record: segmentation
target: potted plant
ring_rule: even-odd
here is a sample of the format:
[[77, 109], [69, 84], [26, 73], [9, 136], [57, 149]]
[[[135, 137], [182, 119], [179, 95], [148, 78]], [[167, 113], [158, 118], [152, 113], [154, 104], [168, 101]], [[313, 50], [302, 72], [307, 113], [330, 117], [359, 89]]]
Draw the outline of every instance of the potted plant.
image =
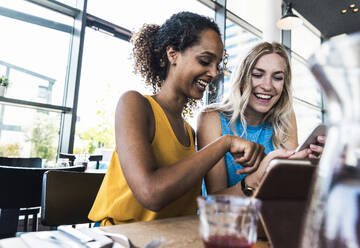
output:
[[4, 96], [6, 90], [9, 84], [9, 81], [7, 77], [6, 76], [2, 76], [1, 78], [0, 76], [0, 96]]

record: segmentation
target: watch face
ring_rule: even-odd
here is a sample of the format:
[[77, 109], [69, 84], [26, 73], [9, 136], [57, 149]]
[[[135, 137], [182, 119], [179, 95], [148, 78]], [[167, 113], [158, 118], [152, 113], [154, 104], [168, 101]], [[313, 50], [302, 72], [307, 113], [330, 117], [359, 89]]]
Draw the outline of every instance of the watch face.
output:
[[241, 182], [242, 190], [245, 196], [252, 196], [253, 194], [254, 189], [246, 185], [245, 180], [244, 178]]
[[247, 196], [252, 196], [253, 194], [253, 189], [249, 187], [246, 187], [244, 191], [244, 194]]

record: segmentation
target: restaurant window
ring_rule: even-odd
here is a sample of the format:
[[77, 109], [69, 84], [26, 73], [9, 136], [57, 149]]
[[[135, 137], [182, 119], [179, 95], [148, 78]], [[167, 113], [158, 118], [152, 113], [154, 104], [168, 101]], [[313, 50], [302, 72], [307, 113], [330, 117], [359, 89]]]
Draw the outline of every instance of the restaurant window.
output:
[[87, 28], [86, 32], [82, 66], [77, 114], [76, 130], [74, 146], [74, 153], [103, 154], [103, 161], [108, 161], [112, 152], [115, 147], [115, 135], [114, 131], [115, 115], [115, 110], [119, 97], [125, 92], [129, 90], [135, 90], [143, 94], [149, 94], [152, 92], [146, 86], [141, 78], [133, 73], [132, 62], [130, 58], [131, 44], [127, 41], [116, 38], [104, 33]]
[[73, 18], [56, 12], [26, 1], [13, 0], [0, 5], [0, 24], [3, 35], [0, 40], [0, 76], [8, 76], [9, 85], [4, 96], [0, 100], [0, 156], [42, 157], [44, 163], [54, 163], [58, 152], [59, 134], [62, 111], [70, 111], [63, 104], [64, 91], [68, 65]]
[[227, 0], [227, 9], [244, 20], [249, 23], [253, 26], [259, 29], [261, 29], [264, 22], [265, 12], [265, 8], [262, 8], [264, 0]]
[[108, 21], [115, 24], [126, 28], [132, 31], [139, 29], [144, 23], [157, 24], [161, 24], [173, 14], [183, 11], [189, 11], [214, 18], [214, 11], [203, 4], [196, 0], [184, 0], [180, 1], [168, 0], [146, 1], [142, 0], [123, 1], [115, 0], [88, 0], [87, 9], [88, 13]]
[[304, 101], [316, 106], [320, 108], [322, 107], [322, 101], [321, 90], [320, 86], [307, 66], [307, 62], [297, 58], [293, 53], [291, 61], [292, 75], [293, 96]]
[[308, 104], [298, 99], [294, 99], [294, 105], [293, 103], [295, 113], [296, 115], [298, 134], [298, 138], [299, 144], [303, 142], [309, 134], [318, 124], [322, 123], [322, 114], [321, 109]]
[[0, 104], [0, 156], [11, 157], [42, 157], [43, 163], [49, 165], [54, 163], [57, 153], [59, 139], [60, 113], [35, 109], [18, 107], [2, 104]]
[[6, 97], [58, 105], [62, 104], [69, 52], [69, 45], [71, 34], [57, 30], [2, 16], [0, 16], [0, 24], [2, 32], [7, 35], [1, 36], [0, 43], [0, 66], [3, 71], [7, 71], [10, 84], [6, 93]]
[[296, 115], [298, 132], [298, 140], [300, 144], [306, 137], [313, 128], [323, 121], [323, 115], [322, 117], [323, 107], [322, 92], [316, 80], [307, 66], [307, 62], [293, 54], [291, 60], [292, 76], [292, 86], [293, 90], [294, 110]]
[[[297, 27], [291, 30], [291, 50], [297, 54], [305, 59], [307, 59], [318, 49], [321, 44], [320, 32], [308, 22], [304, 19], [304, 24]], [[301, 16], [299, 13], [294, 10], [294, 13], [299, 16]]]
[[[315, 126], [324, 121], [323, 113], [325, 112], [321, 88], [308, 67], [307, 62], [308, 58], [314, 53], [321, 43], [320, 34], [314, 27], [305, 20], [304, 19], [304, 24], [291, 30], [291, 55], [292, 79], [294, 102], [294, 110], [297, 118], [298, 136], [299, 143], [301, 143]], [[295, 11], [296, 15], [301, 15]]]
[[241, 62], [252, 47], [261, 42], [261, 39], [254, 34], [232, 21], [227, 18], [226, 27], [226, 35], [225, 48], [228, 54], [228, 60], [227, 67], [230, 73], [225, 73], [224, 84], [224, 95], [222, 96], [227, 96], [230, 92], [231, 83], [230, 82], [231, 73], [235, 70], [236, 66]]

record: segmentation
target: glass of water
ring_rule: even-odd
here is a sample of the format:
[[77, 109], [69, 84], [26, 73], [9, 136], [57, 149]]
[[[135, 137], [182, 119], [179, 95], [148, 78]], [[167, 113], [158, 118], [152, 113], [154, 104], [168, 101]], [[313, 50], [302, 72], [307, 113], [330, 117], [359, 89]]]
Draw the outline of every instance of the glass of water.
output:
[[70, 166], [69, 159], [67, 158], [58, 158], [57, 162], [56, 167], [68, 167]]

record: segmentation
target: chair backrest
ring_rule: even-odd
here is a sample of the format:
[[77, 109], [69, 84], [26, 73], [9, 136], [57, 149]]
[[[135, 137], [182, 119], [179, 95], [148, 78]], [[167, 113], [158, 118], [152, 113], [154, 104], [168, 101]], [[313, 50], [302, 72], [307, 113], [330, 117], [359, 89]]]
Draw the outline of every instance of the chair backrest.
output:
[[96, 161], [96, 169], [99, 169], [100, 165], [100, 161], [103, 159], [103, 155], [90, 155], [89, 157], [89, 161]]
[[81, 173], [73, 172], [51, 171], [44, 173], [41, 210], [41, 224], [49, 226], [54, 226], [76, 224], [87, 223], [91, 222], [88, 218], [88, 214], [92, 206], [104, 177], [104, 173]]
[[74, 164], [74, 160], [75, 162], [76, 156], [74, 154], [60, 153], [59, 154], [59, 158], [65, 158], [69, 159], [70, 165], [71, 166], [75, 165]]
[[7, 166], [26, 167], [37, 168], [41, 168], [42, 164], [42, 159], [38, 157], [29, 158], [11, 157], [0, 157], [0, 165], [3, 166]]
[[41, 204], [42, 179], [43, 175], [46, 171], [52, 170], [56, 171], [61, 170], [80, 171], [84, 171], [86, 167], [81, 166], [58, 168], [32, 168], [20, 167], [0, 166], [0, 208], [26, 208], [40, 206]]

